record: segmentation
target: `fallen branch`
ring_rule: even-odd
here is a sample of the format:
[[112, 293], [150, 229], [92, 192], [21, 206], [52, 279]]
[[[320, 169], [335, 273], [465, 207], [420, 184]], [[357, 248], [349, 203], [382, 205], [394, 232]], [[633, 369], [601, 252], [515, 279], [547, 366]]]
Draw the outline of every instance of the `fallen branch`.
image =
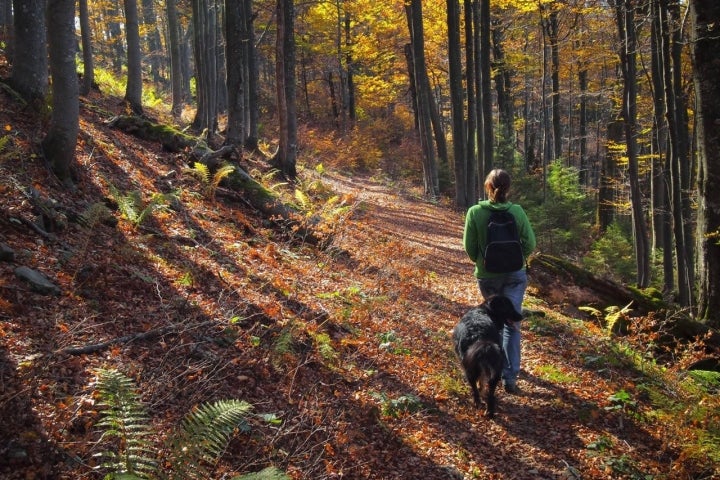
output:
[[88, 345], [68, 347], [56, 351], [55, 353], [74, 355], [79, 355], [98, 352], [117, 344], [126, 344], [134, 341], [151, 340], [172, 332], [177, 328], [174, 326], [168, 326], [139, 333], [130, 334], [103, 342]]

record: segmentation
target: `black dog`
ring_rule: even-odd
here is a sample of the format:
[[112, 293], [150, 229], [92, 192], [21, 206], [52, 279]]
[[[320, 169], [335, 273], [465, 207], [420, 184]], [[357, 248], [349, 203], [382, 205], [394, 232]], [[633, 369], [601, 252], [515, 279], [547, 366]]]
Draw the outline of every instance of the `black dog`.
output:
[[453, 337], [456, 353], [459, 358], [466, 378], [471, 387], [475, 404], [479, 408], [481, 403], [478, 381], [485, 396], [486, 409], [485, 416], [494, 417], [496, 406], [495, 390], [500, 379], [504, 364], [504, 355], [502, 349], [502, 330], [506, 323], [522, 319], [521, 315], [514, 308], [510, 300], [503, 296], [492, 296], [479, 306], [467, 312], [453, 330]]

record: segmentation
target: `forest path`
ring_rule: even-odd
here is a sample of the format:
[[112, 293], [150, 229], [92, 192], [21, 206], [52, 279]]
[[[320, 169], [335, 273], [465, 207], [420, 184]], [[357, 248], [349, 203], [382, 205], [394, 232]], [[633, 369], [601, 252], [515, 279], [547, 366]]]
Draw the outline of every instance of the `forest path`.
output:
[[[427, 349], [427, 361], [435, 366], [434, 373], [418, 372], [418, 356], [404, 357], [404, 365], [396, 366], [408, 386], [414, 385], [418, 393], [431, 392], [422, 400], [433, 405], [425, 417], [403, 419], [395, 432], [440, 469], [426, 470], [426, 478], [535, 479], [582, 478], [586, 479], [631, 478], [642, 473], [652, 475], [669, 473], [667, 461], [674, 455], [654, 426], [634, 421], [619, 411], [610, 409], [610, 396], [626, 388], [631, 392], [637, 373], [626, 366], [609, 366], [608, 345], [595, 325], [562, 316], [528, 290], [525, 305], [546, 314], [529, 319], [524, 325], [522, 370], [519, 383], [521, 394], [517, 396], [498, 391], [498, 414], [494, 420], [485, 419], [472, 406], [470, 396], [451, 348], [449, 337], [454, 323], [465, 310], [481, 300], [472, 272], [472, 265], [462, 248], [463, 215], [450, 205], [432, 203], [421, 199], [422, 191], [381, 184], [370, 179], [335, 176], [326, 179], [336, 191], [353, 195], [363, 203], [361, 222], [377, 237], [386, 237], [395, 244], [395, 255], [381, 260], [378, 265], [404, 263], [408, 269], [418, 269], [430, 272], [431, 280], [415, 287], [432, 291], [434, 295], [428, 304], [440, 311], [408, 312], [409, 316], [419, 316], [417, 330], [405, 333], [423, 341]], [[420, 478], [405, 471], [396, 478]], [[426, 335], [427, 330], [439, 331], [439, 338]], [[418, 284], [418, 279], [409, 275], [406, 280]], [[421, 303], [425, 298], [420, 294], [417, 301]]]

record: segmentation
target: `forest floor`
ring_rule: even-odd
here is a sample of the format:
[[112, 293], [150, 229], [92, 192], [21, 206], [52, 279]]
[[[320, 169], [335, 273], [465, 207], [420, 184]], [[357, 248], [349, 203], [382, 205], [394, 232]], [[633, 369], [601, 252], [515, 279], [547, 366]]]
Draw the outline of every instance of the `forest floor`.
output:
[[[280, 422], [265, 422], [262, 415], [249, 418], [248, 428], [237, 433], [213, 470], [212, 478], [223, 479], [275, 465], [296, 479], [517, 479], [714, 478], [720, 465], [687, 449], [695, 439], [690, 430], [650, 407], [649, 385], [657, 380], [646, 371], [594, 321], [565, 315], [568, 306], [537, 297], [531, 280], [525, 306], [544, 314], [527, 319], [523, 329], [523, 366], [519, 396], [498, 392], [498, 414], [490, 421], [474, 408], [452, 349], [450, 331], [463, 313], [481, 300], [461, 243], [463, 217], [446, 202], [425, 202], [417, 187], [380, 178], [303, 169], [302, 184], [321, 202], [339, 196], [325, 211], [344, 212], [332, 220], [333, 243], [323, 250], [293, 240], [235, 195], [208, 195], [194, 177], [184, 174], [186, 155], [163, 152], [159, 146], [108, 128], [105, 121], [120, 109], [118, 100], [97, 95], [83, 100], [75, 192], [63, 189], [44, 166], [37, 148], [41, 127], [1, 92], [0, 123], [4, 140], [0, 152], [0, 241], [14, 250], [14, 261], [0, 263], [0, 479], [102, 479], [96, 454], [115, 447], [101, 432], [96, 377], [98, 368], [119, 370], [133, 380], [151, 416], [157, 457], [168, 458], [170, 446], [163, 442], [184, 415], [203, 402], [234, 398], [250, 402], [257, 414], [274, 414]], [[29, 196], [31, 187], [58, 213], [87, 212], [118, 192], [140, 192], [146, 203], [154, 192], [174, 192], [177, 200], [138, 225], [112, 212], [117, 224], [100, 219], [89, 226], [59, 219], [43, 225], [49, 236], [29, 226], [38, 217]], [[56, 297], [35, 293], [13, 273], [19, 265], [40, 271], [60, 288]], [[240, 165], [253, 173], [262, 165], [246, 159]]]

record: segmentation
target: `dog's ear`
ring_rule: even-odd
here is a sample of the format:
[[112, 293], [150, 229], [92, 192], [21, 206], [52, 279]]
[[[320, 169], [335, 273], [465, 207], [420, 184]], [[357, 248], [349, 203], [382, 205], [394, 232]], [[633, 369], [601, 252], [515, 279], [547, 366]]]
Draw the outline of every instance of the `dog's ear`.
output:
[[489, 298], [486, 303], [490, 314], [502, 317], [507, 321], [518, 321], [523, 319], [522, 315], [516, 311], [511, 301], [506, 296], [497, 295]]

